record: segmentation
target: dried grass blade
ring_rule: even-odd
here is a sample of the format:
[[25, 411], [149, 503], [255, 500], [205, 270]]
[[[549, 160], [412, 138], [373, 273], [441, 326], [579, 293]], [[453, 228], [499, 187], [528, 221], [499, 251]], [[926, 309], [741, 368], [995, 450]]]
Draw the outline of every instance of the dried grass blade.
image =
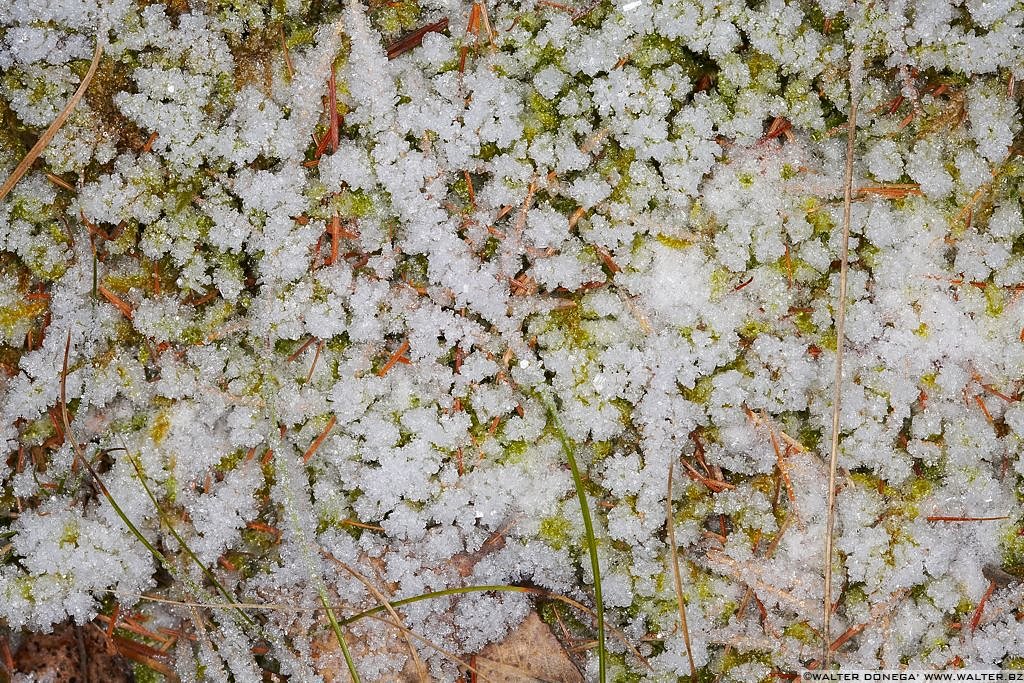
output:
[[102, 35], [98, 35], [93, 57], [88, 70], [78, 88], [64, 108], [18, 165], [0, 188], [0, 200], [1, 202], [29, 169], [34, 162], [42, 153], [56, 134], [64, 124], [83, 96], [96, 72], [103, 53], [103, 46]]
[[670, 461], [668, 475], [666, 506], [666, 527], [669, 544], [675, 592], [681, 629], [691, 673], [691, 679], [695, 682], [697, 678], [697, 672], [692, 653], [692, 648], [682, 589], [681, 575], [678, 563], [678, 551], [675, 534], [672, 498], [674, 461]]
[[829, 462], [823, 570], [824, 575], [822, 632], [823, 636], [823, 658], [826, 670], [831, 668], [830, 628], [832, 609], [832, 561], [834, 541], [835, 492], [840, 434], [840, 412], [842, 381], [842, 368], [845, 327], [847, 283], [849, 264], [849, 246], [851, 215], [853, 196], [853, 173], [859, 88], [863, 61], [863, 47], [856, 44], [850, 57], [850, 104], [847, 125], [847, 139], [844, 175], [844, 199], [838, 299], [836, 321], [836, 346], [832, 422], [832, 431]]

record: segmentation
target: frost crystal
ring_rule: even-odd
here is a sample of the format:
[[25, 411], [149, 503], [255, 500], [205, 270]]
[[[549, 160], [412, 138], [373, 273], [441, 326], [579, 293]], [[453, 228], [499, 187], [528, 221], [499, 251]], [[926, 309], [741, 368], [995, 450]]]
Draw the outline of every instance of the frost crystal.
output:
[[[820, 656], [825, 495], [837, 348], [844, 348], [834, 566], [836, 661], [841, 667], [1022, 667], [1024, 636], [1016, 618], [1024, 556], [1021, 526], [1024, 238], [1021, 94], [1024, 12], [1011, 0], [836, 2], [830, 0], [521, 2], [187, 2], [10, 0], [0, 7], [0, 176], [6, 179], [80, 86], [98, 36], [105, 50], [83, 98], [28, 171], [0, 201], [0, 513], [0, 624], [21, 631], [120, 615], [168, 639], [166, 665], [184, 680], [336, 680], [347, 664], [330, 622], [336, 619], [362, 681], [394, 681], [410, 673], [413, 659], [394, 626], [359, 614], [385, 600], [407, 600], [399, 612], [434, 681], [459, 681], [459, 663], [506, 636], [537, 605], [536, 590], [558, 594], [539, 611], [570, 642], [594, 641], [590, 610], [596, 598], [585, 523], [565, 456], [577, 459], [593, 523], [608, 634], [603, 665], [594, 647], [575, 659], [587, 679], [667, 681], [690, 675], [690, 658], [707, 680], [755, 681], [797, 672]], [[854, 148], [845, 338], [835, 332], [851, 79], [860, 110]], [[675, 595], [667, 531], [678, 543], [682, 596]], [[862, 77], [851, 78], [848, 57], [856, 44], [866, 56]], [[678, 627], [678, 600], [686, 605], [689, 645]]]

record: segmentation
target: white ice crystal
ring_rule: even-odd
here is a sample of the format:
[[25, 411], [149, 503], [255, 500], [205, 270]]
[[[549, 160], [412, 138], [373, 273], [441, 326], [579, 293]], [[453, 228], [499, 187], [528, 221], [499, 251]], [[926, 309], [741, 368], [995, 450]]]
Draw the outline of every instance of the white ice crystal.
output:
[[[654, 683], [690, 674], [679, 626], [665, 526], [675, 531], [693, 659], [704, 675], [741, 682], [801, 669], [819, 654], [825, 500], [836, 356], [843, 349], [837, 510], [832, 634], [853, 633], [833, 655], [841, 666], [1002, 666], [1023, 654], [1016, 582], [987, 591], [994, 568], [1017, 570], [1024, 556], [1015, 491], [1024, 472], [1020, 284], [1023, 278], [1020, 144], [1021, 10], [1009, 1], [844, 3], [608, 0], [572, 8], [554, 3], [269, 3], [11, 2], [0, 7], [0, 165], [6, 177], [80, 84], [99, 31], [106, 51], [83, 101], [0, 206], [0, 434], [9, 450], [0, 463], [0, 502], [18, 512], [0, 520], [0, 621], [16, 630], [93, 619], [110, 590], [125, 607], [145, 589], [172, 600], [204, 601], [214, 575], [229, 596], [273, 609], [203, 614], [204, 637], [178, 640], [175, 668], [182, 680], [258, 680], [265, 665], [305, 681], [345, 664], [325, 641], [324, 600], [342, 619], [379, 602], [340, 562], [357, 570], [392, 600], [489, 583], [541, 587], [593, 608], [593, 572], [567, 455], [574, 454], [593, 519], [613, 676]], [[486, 591], [408, 602], [400, 612], [411, 631], [462, 657], [506, 636], [533, 606], [522, 592]], [[389, 626], [364, 619], [345, 624], [363, 680], [396, 680], [408, 660]], [[845, 334], [835, 332], [851, 78], [862, 81], [854, 153]], [[163, 604], [136, 605], [154, 627], [188, 633], [191, 613]], [[112, 509], [113, 502], [168, 562], [171, 584], [155, 583], [157, 561]], [[419, 648], [435, 680], [456, 680], [459, 666], [429, 648]], [[572, 640], [593, 640], [589, 615], [562, 620]], [[854, 44], [868, 55], [861, 80], [847, 66]], [[583, 667], [597, 680], [595, 647]], [[77, 460], [78, 443], [99, 481]]]

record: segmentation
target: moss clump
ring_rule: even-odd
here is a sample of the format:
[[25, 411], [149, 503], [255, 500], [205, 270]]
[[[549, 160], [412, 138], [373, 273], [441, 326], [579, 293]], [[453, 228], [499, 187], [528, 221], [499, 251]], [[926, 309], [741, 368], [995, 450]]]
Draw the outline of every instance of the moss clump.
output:
[[166, 411], [161, 411], [156, 417], [150, 430], [150, 437], [155, 445], [160, 445], [169, 433], [171, 425]]
[[661, 244], [672, 249], [685, 250], [693, 246], [693, 242], [684, 238], [658, 233], [656, 236], [657, 241]]
[[573, 537], [572, 526], [569, 521], [562, 517], [553, 516], [542, 519], [539, 528], [539, 537], [553, 548], [557, 550], [561, 550], [569, 546], [572, 542]]

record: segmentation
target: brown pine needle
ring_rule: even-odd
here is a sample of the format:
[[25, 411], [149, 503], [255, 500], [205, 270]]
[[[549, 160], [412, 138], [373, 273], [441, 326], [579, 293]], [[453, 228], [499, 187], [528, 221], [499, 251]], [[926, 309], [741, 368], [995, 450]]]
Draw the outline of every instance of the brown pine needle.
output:
[[102, 36], [98, 34], [93, 57], [89, 68], [78, 88], [64, 108], [14, 170], [0, 188], [0, 202], [4, 199], [11, 190], [21, 179], [45, 149], [56, 134], [64, 124], [83, 96], [95, 74], [103, 53], [103, 47]]
[[692, 648], [683, 596], [681, 575], [678, 563], [678, 550], [675, 536], [674, 519], [672, 504], [672, 496], [674, 461], [670, 460], [668, 475], [666, 506], [666, 527], [670, 550], [670, 558], [672, 565], [674, 589], [676, 597], [681, 630], [686, 650], [692, 681], [697, 682], [697, 671], [692, 653]]
[[287, 362], [292, 362], [298, 358], [304, 352], [316, 341], [316, 337], [310, 337], [294, 352], [287, 358]]
[[59, 176], [48, 171], [45, 176], [50, 182], [70, 192], [75, 192], [75, 188]]
[[438, 21], [419, 28], [387, 46], [386, 51], [389, 60], [394, 59], [404, 53], [420, 45], [425, 35], [432, 32], [443, 32], [448, 29], [449, 21], [446, 17]]
[[980, 396], [976, 395], [974, 397], [975, 402], [977, 403], [987, 420], [990, 424], [994, 424], [994, 420], [983, 400]]
[[134, 312], [130, 305], [108, 289], [103, 285], [99, 285], [97, 289], [100, 294], [110, 303], [114, 306], [129, 320], [133, 319]]
[[988, 588], [979, 602], [970, 622], [970, 631], [972, 632], [976, 630], [981, 621], [986, 603], [993, 593], [997, 585], [994, 580], [990, 580]]
[[321, 353], [325, 343], [321, 340], [316, 344], [314, 356], [306, 377], [306, 383], [308, 384], [311, 380]]
[[146, 141], [140, 151], [142, 153], [147, 153], [151, 151], [153, 146], [159, 137], [159, 132], [153, 132]]
[[851, 209], [853, 198], [853, 168], [855, 148], [859, 79], [863, 61], [863, 48], [856, 44], [850, 58], [850, 106], [847, 124], [847, 139], [844, 175], [844, 198], [839, 283], [836, 323], [836, 343], [831, 445], [829, 463], [824, 554], [823, 626], [823, 657], [825, 669], [831, 669], [832, 653], [830, 631], [832, 608], [832, 561], [834, 541], [835, 503], [835, 492], [840, 434], [840, 416], [842, 381], [842, 365], [844, 345]]
[[1009, 516], [991, 516], [983, 517], [961, 516], [954, 516], [935, 515], [926, 517], [927, 522], [949, 522], [953, 523], [968, 522], [997, 521], [1009, 519]]
[[313, 456], [325, 440], [336, 423], [337, 420], [335, 415], [331, 415], [326, 426], [305, 452], [303, 456], [303, 461], [306, 462]]
[[409, 349], [409, 341], [405, 340], [376, 374], [380, 377], [382, 377], [398, 363], [401, 361], [405, 354]]

